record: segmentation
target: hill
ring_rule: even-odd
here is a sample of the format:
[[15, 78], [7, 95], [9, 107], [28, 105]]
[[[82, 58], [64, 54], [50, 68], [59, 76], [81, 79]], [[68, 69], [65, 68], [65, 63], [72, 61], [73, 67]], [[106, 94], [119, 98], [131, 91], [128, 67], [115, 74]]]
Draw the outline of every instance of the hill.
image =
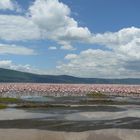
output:
[[66, 83], [89, 84], [140, 84], [140, 78], [138, 79], [134, 78], [120, 79], [111, 79], [93, 78], [81, 78], [65, 75], [42, 75], [34, 74], [23, 72], [7, 69], [0, 68], [0, 82], [21, 82], [38, 83]]

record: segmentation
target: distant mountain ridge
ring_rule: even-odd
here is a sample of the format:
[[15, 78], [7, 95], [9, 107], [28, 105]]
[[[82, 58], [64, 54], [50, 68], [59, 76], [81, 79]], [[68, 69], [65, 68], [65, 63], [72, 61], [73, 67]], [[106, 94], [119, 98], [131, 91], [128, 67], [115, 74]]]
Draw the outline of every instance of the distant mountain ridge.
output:
[[138, 84], [139, 86], [140, 82], [140, 78], [136, 78], [118, 79], [112, 79], [94, 78], [80, 78], [72, 76], [64, 75], [41, 75], [29, 73], [17, 71], [8, 69], [0, 68], [0, 82], [17, 82], [22, 83], [26, 82], [33, 83], [61, 83], [78, 84]]

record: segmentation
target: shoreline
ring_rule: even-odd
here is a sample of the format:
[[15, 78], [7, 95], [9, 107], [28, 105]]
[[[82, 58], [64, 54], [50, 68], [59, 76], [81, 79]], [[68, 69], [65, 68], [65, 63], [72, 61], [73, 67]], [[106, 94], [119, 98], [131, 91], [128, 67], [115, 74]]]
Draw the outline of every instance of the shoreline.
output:
[[5, 140], [30, 140], [67, 140], [101, 140], [105, 139], [110, 140], [139, 140], [140, 134], [140, 130], [134, 129], [136, 130], [122, 129], [106, 129], [93, 131], [77, 132], [66, 132], [48, 131], [44, 130], [30, 129], [0, 129], [0, 139]]

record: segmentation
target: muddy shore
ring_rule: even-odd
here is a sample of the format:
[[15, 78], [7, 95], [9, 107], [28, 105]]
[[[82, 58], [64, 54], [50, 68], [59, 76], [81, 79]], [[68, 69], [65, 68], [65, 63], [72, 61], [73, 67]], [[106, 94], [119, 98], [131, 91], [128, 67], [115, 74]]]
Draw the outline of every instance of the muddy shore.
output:
[[101, 140], [105, 139], [110, 140], [139, 140], [140, 136], [140, 130], [136, 130], [120, 129], [112, 129], [104, 130], [90, 131], [74, 133], [75, 132], [57, 132], [41, 130], [31, 129], [30, 130], [24, 129], [0, 129], [0, 139], [3, 140], [19, 140], [20, 137], [20, 140], [56, 140]]

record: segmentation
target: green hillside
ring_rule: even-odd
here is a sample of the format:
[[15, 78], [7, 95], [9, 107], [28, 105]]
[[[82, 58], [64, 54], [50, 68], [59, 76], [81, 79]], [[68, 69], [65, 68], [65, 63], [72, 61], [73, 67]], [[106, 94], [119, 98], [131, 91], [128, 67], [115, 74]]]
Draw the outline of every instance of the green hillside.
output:
[[53, 75], [40, 75], [34, 74], [23, 72], [12, 70], [0, 68], [0, 82], [23, 82], [40, 83], [75, 83], [79, 84], [81, 83], [90, 84], [140, 84], [140, 79], [133, 78], [123, 79], [108, 79], [92, 78], [81, 78], [65, 75], [57, 75], [59, 76]]

